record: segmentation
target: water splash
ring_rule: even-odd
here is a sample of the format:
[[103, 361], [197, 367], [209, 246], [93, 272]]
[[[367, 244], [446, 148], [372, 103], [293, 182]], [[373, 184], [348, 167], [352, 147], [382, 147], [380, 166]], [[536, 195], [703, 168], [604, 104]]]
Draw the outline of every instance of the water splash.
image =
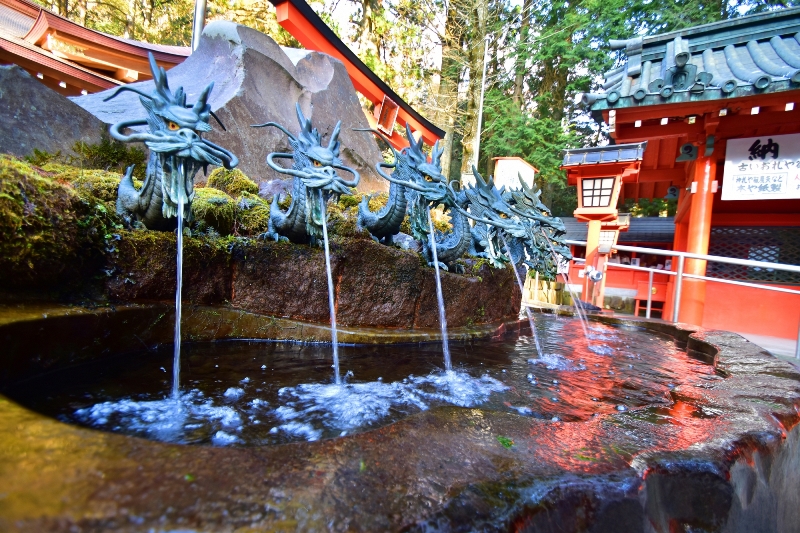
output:
[[281, 432], [308, 440], [319, 440], [327, 429], [343, 434], [373, 425], [390, 415], [391, 411], [407, 407], [426, 410], [434, 404], [448, 404], [463, 407], [472, 407], [484, 403], [492, 393], [506, 391], [509, 387], [498, 380], [486, 375], [476, 378], [465, 372], [449, 370], [436, 372], [425, 376], [411, 376], [399, 382], [386, 383], [379, 381], [349, 384], [303, 384], [293, 387], [285, 387], [279, 390], [279, 397], [284, 404], [274, 410], [274, 414], [282, 423], [272, 428], [271, 433]]
[[445, 368], [447, 371], [452, 370], [452, 366], [449, 345], [447, 330], [446, 315], [441, 284], [438, 259], [433, 222], [431, 217], [430, 208], [428, 208], [427, 212], [429, 227], [429, 235], [433, 258], [433, 264], [435, 271], [435, 275], [439, 313]]
[[178, 197], [177, 218], [177, 281], [176, 286], [175, 309], [174, 348], [173, 378], [172, 395], [173, 400], [180, 401], [180, 391], [179, 387], [180, 377], [180, 357], [181, 335], [182, 288], [183, 243], [184, 207], [184, 197], [181, 193]]
[[[529, 307], [524, 305], [523, 306], [525, 309], [536, 348], [538, 353], [542, 353], [541, 345], [538, 336], [535, 325], [535, 321]], [[524, 294], [524, 285], [512, 259], [511, 265], [518, 283], [521, 293]], [[503, 234], [500, 232], [500, 236], [505, 246], [509, 259], [511, 259], [511, 252], [508, 244]]]
[[331, 269], [330, 259], [329, 242], [327, 230], [326, 202], [322, 190], [319, 191], [322, 216], [322, 225], [328, 287], [328, 295], [330, 314], [331, 328], [332, 348], [334, 365], [335, 381], [336, 385], [341, 384], [338, 351], [338, 341], [334, 292]]
[[211, 399], [206, 399], [200, 391], [193, 390], [176, 398], [168, 398], [150, 401], [139, 401], [128, 399], [112, 402], [103, 402], [75, 412], [75, 416], [80, 420], [92, 426], [105, 429], [124, 427], [128, 430], [162, 440], [173, 442], [191, 442], [193, 432], [210, 425], [216, 433], [215, 444], [222, 445], [237, 442], [229, 437], [242, 429], [242, 419], [237, 410], [230, 406], [216, 406]]

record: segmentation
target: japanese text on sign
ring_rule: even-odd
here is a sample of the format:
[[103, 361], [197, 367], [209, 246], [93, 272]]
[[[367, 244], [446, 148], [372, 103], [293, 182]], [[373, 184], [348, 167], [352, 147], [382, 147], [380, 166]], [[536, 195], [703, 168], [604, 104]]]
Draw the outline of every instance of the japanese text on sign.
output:
[[800, 198], [800, 134], [793, 134], [728, 140], [723, 179], [722, 200], [744, 200]]

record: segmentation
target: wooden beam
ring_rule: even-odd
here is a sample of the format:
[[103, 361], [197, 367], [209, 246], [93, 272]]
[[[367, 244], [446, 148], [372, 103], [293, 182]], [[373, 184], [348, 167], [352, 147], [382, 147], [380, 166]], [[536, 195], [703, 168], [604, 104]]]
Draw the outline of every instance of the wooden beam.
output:
[[82, 88], [92, 93], [118, 86], [119, 82], [99, 75], [88, 70], [83, 70], [53, 57], [46, 52], [38, 49], [34, 50], [20, 44], [0, 38], [0, 58], [10, 57], [10, 62], [15, 63], [30, 72], [39, 73], [57, 80], [62, 81], [78, 89], [78, 94]]
[[679, 163], [677, 167], [671, 168], [649, 169], [641, 169], [639, 175], [639, 183], [668, 182], [682, 183], [685, 173], [685, 163]]
[[621, 124], [617, 121], [617, 128], [614, 137], [618, 143], [626, 143], [639, 142], [655, 138], [662, 139], [680, 137], [696, 137], [704, 134], [704, 128], [702, 123], [689, 124], [682, 121], [671, 121], [670, 123], [663, 125], [644, 126], [637, 128], [630, 124]]

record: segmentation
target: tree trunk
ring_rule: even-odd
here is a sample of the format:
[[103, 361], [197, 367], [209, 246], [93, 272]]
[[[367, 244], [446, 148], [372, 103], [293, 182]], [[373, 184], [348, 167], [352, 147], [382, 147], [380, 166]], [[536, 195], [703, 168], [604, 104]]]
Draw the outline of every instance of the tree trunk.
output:
[[475, 0], [471, 13], [472, 20], [468, 51], [469, 81], [467, 96], [467, 110], [464, 128], [465, 133], [462, 141], [463, 153], [461, 169], [461, 173], [471, 173], [473, 164], [477, 165], [477, 158], [474, 152], [474, 144], [477, 134], [482, 76], [488, 7], [488, 0]]
[[449, 179], [452, 160], [454, 128], [457, 111], [458, 86], [460, 69], [455, 57], [458, 52], [459, 37], [461, 30], [458, 20], [455, 2], [451, 2], [448, 8], [442, 47], [442, 63], [437, 103], [437, 120], [446, 133], [443, 143], [443, 153], [441, 158], [442, 172], [445, 177]]
[[531, 16], [533, 5], [533, 0], [524, 0], [523, 7], [521, 14], [520, 33], [519, 41], [516, 53], [514, 89], [512, 99], [517, 106], [521, 106], [526, 61], [528, 53], [527, 48]]

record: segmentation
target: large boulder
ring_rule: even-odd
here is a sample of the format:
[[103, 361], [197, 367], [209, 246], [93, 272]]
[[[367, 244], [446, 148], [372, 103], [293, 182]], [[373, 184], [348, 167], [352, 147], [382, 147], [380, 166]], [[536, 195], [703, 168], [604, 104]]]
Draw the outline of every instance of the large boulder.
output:
[[[168, 76], [170, 87], [174, 90], [181, 85], [188, 94], [187, 103], [193, 103], [199, 94], [211, 81], [215, 85], [208, 102], [227, 130], [212, 122], [213, 131], [205, 135], [208, 139], [232, 151], [240, 159], [239, 168], [257, 182], [264, 183], [285, 178], [267, 167], [265, 161], [269, 152], [291, 152], [286, 135], [275, 128], [251, 128], [255, 124], [277, 122], [293, 133], [300, 131], [294, 104], [299, 102], [304, 113], [320, 132], [325, 144], [338, 120], [342, 121], [340, 139], [342, 160], [361, 174], [360, 191], [388, 190], [388, 185], [374, 170], [374, 164], [382, 160], [382, 155], [372, 135], [352, 129], [369, 127], [346, 68], [339, 60], [322, 53], [282, 48], [268, 36], [250, 28], [226, 21], [214, 21], [205, 28], [198, 48], [186, 61], [170, 70]], [[145, 111], [135, 93], [125, 92], [106, 103], [110, 91], [72, 98], [76, 103], [107, 124], [145, 117]], [[147, 92], [153, 90], [153, 81], [132, 84]]]
[[65, 97], [47, 87], [17, 65], [0, 66], [0, 120], [6, 133], [0, 136], [0, 152], [20, 157], [30, 156], [35, 149], [51, 153], [60, 152], [64, 155], [75, 155], [73, 147], [77, 140], [93, 145], [99, 143], [102, 135], [108, 128], [105, 124], [80, 107], [75, 105]]

